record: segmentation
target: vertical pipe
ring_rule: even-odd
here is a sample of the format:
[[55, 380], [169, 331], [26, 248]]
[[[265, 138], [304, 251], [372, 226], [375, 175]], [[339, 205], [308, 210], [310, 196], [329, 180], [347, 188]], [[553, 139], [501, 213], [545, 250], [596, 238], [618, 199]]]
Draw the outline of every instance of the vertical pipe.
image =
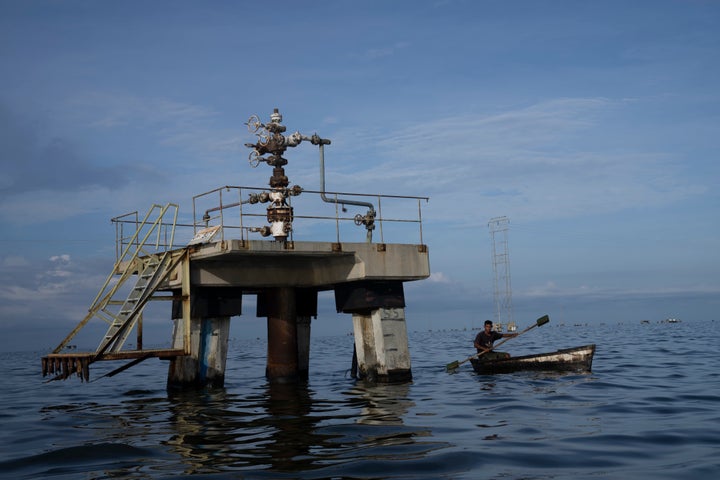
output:
[[422, 200], [418, 199], [418, 218], [419, 222], [420, 238], [420, 244], [424, 246], [423, 239], [422, 216], [421, 207], [421, 201]]
[[191, 352], [191, 338], [190, 330], [191, 316], [190, 265], [189, 251], [187, 249], [183, 254], [184, 257], [181, 264], [182, 268], [181, 293], [182, 299], [182, 321], [184, 325], [183, 334], [183, 347], [185, 354], [189, 355]]
[[378, 210], [379, 224], [381, 243], [384, 243], [383, 224], [382, 217], [383, 219], [381, 202], [381, 198], [379, 195], [377, 199], [378, 201]]
[[143, 348], [143, 316], [142, 312], [138, 315], [137, 328], [136, 350], [142, 350]]

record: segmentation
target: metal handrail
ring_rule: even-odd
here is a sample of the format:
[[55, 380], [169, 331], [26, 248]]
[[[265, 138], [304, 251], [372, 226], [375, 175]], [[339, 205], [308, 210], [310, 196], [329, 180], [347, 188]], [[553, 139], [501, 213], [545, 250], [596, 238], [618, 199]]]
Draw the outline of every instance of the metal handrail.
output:
[[[266, 218], [266, 213], [263, 208], [256, 213], [246, 213], [247, 205], [252, 204], [262, 208], [258, 192], [268, 192], [267, 188], [227, 185], [193, 196], [193, 236], [201, 229], [217, 225], [221, 226], [220, 240], [227, 239], [225, 230], [239, 229], [241, 241], [253, 232], [257, 232], [262, 223], [258, 223], [254, 226], [246, 226], [255, 219]], [[351, 202], [347, 197], [375, 198], [378, 206], [378, 215], [375, 221], [380, 231], [380, 244], [385, 242], [385, 225], [393, 223], [417, 223], [419, 227], [418, 241], [422, 245], [422, 202], [428, 202], [430, 197], [397, 195], [372, 194], [345, 192], [336, 192], [309, 190], [303, 190], [297, 198], [306, 198], [310, 196], [319, 196], [324, 202], [329, 197], [335, 199], [330, 202], [334, 204], [334, 215], [316, 214], [304, 214], [296, 209], [293, 215], [294, 220], [332, 221], [335, 225], [335, 236], [338, 244], [341, 240], [341, 224], [357, 222], [357, 216], [345, 216], [346, 205], [367, 206], [370, 202]], [[388, 204], [392, 202], [409, 200], [417, 202], [417, 215], [407, 215], [399, 218], [383, 216], [383, 200]], [[213, 196], [217, 197], [205, 210], [199, 209], [199, 203]], [[232, 202], [223, 203], [225, 194], [234, 190], [237, 194]], [[224, 211], [238, 207], [238, 217], [226, 216]], [[239, 218], [235, 224], [227, 221], [232, 218]], [[292, 207], [293, 197], [289, 197]], [[325, 208], [318, 205], [314, 208]]]
[[[116, 264], [129, 257], [133, 245], [135, 251], [140, 252], [146, 244], [150, 244], [158, 251], [170, 250], [176, 247], [175, 242], [175, 232], [178, 225], [177, 221], [180, 207], [176, 204], [170, 203], [166, 205], [153, 204], [145, 215], [145, 217], [141, 220], [137, 211], [131, 212], [110, 219], [116, 225]], [[164, 220], [166, 213], [173, 208], [172, 221], [168, 222]], [[131, 233], [125, 235], [125, 225], [132, 225]], [[151, 215], [157, 211], [157, 217], [154, 221], [150, 221]], [[155, 238], [155, 242], [148, 242], [152, 234]]]
[[[263, 192], [268, 192], [268, 188], [241, 186], [222, 186], [194, 196], [192, 200], [192, 222], [177, 223], [177, 209], [171, 222], [161, 222], [154, 225], [155, 238], [154, 247], [161, 249], [173, 249], [185, 247], [200, 230], [220, 225], [216, 241], [238, 239], [244, 242], [259, 231], [262, 226], [267, 224], [266, 206], [259, 199]], [[403, 237], [402, 243], [416, 243], [423, 245], [422, 204], [429, 202], [429, 197], [321, 191], [317, 190], [303, 190], [299, 196], [289, 197], [290, 205], [296, 204], [293, 216], [295, 222], [317, 222], [334, 227], [334, 242], [351, 241], [355, 234], [343, 229], [348, 224], [359, 230], [366, 228], [356, 224], [357, 217], [346, 213], [352, 204], [343, 202], [350, 197], [360, 197], [374, 200], [377, 206], [377, 217], [375, 221], [379, 231], [379, 243], [386, 243], [386, 238], [393, 230], [392, 225], [418, 224], [417, 238]], [[118, 261], [127, 255], [130, 245], [136, 245], [145, 239], [138, 238], [142, 223], [136, 211], [111, 219], [116, 225], [116, 254]], [[290, 232], [289, 240], [293, 241], [298, 234], [304, 238], [318, 235], [312, 231], [302, 228]], [[405, 204], [401, 214], [384, 215], [400, 202], [416, 202], [416, 209]], [[320, 200], [324, 197], [338, 200], [331, 208]], [[304, 202], [312, 204], [315, 199], [317, 204], [309, 205], [309, 210], [301, 209], [296, 203]], [[169, 238], [161, 238], [161, 231], [166, 233], [168, 228], [172, 232]], [[362, 205], [370, 202], [356, 202]]]

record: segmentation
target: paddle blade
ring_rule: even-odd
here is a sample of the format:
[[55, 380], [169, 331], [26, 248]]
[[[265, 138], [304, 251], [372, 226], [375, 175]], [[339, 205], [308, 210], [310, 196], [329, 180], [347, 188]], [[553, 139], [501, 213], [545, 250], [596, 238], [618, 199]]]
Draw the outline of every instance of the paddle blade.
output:
[[550, 320], [548, 315], [544, 315], [544, 316], [537, 319], [536, 324], [537, 326], [541, 326], [549, 322], [549, 320]]
[[455, 361], [446, 365], [446, 370], [447, 372], [451, 372], [455, 370], [459, 367], [459, 361]]

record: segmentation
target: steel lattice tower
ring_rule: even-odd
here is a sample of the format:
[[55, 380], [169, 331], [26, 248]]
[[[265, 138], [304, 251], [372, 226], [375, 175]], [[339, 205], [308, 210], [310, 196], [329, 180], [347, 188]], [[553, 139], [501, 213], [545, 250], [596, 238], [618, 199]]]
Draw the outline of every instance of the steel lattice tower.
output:
[[509, 219], [505, 216], [493, 218], [488, 222], [492, 243], [492, 253], [494, 280], [495, 322], [499, 324], [510, 325], [514, 325], [512, 305], [512, 296], [509, 257], [508, 235], [509, 227]]

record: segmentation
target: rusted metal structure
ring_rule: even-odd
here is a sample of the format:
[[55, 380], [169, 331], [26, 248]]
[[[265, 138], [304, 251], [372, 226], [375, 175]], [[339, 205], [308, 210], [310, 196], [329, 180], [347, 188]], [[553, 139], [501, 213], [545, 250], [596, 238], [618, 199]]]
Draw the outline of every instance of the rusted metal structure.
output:
[[[271, 382], [290, 382], [308, 378], [310, 319], [317, 316], [318, 292], [334, 290], [336, 311], [352, 314], [355, 339], [354, 363], [358, 377], [380, 381], [403, 381], [412, 378], [405, 320], [403, 283], [429, 277], [428, 249], [422, 240], [422, 205], [428, 198], [331, 192], [325, 190], [324, 147], [331, 142], [315, 134], [308, 136], [296, 132], [288, 135], [277, 108], [267, 124], [252, 116], [246, 126], [258, 139], [249, 144], [251, 166], [266, 163], [273, 168], [268, 189], [227, 185], [193, 197], [192, 223], [179, 223], [177, 205], [153, 205], [143, 218], [135, 212], [114, 218], [118, 259], [84, 319], [51, 353], [42, 358], [42, 373], [61, 380], [75, 374], [88, 381], [90, 365], [98, 361], [131, 360], [106, 375], [111, 376], [149, 358], [169, 359], [168, 388], [223, 386], [230, 318], [242, 315], [242, 296], [256, 295], [256, 316], [267, 318], [268, 345], [266, 375]], [[315, 192], [290, 183], [284, 168], [288, 162], [284, 153], [305, 141], [319, 148], [321, 188]], [[153, 300], [171, 301], [173, 326], [171, 346], [160, 349], [143, 349], [143, 310]], [[93, 352], [65, 352], [66, 345], [90, 322], [98, 319], [108, 324], [108, 330]], [[348, 241], [360, 227], [365, 229], [364, 242]], [[135, 347], [124, 346], [134, 331]], [[346, 213], [348, 208], [366, 209], [354, 215]], [[334, 205], [334, 214], [327, 214], [327, 203]], [[309, 240], [295, 238], [297, 229]], [[266, 204], [264, 213], [257, 213], [257, 206]], [[253, 234], [273, 239], [252, 239]], [[403, 242], [387, 241], [393, 236]], [[318, 242], [312, 235], [326, 238]], [[378, 239], [372, 239], [377, 226]], [[406, 243], [413, 236], [417, 242]]]

